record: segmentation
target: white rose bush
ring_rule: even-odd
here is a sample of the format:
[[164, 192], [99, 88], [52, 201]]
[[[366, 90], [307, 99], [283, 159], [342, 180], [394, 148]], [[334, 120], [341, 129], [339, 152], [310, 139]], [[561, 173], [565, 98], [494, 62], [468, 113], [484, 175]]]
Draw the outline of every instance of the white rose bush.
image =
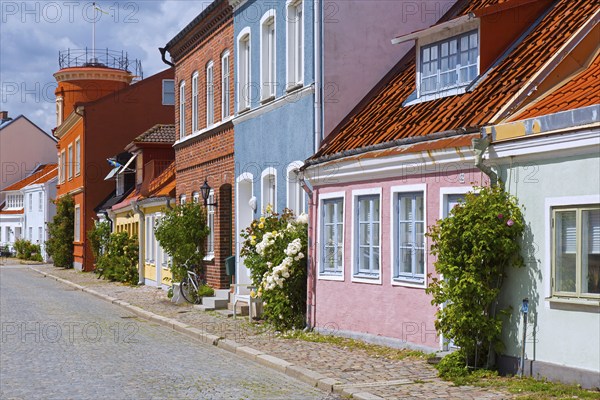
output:
[[307, 262], [306, 258], [308, 238], [307, 228], [308, 224], [308, 217], [305, 213], [295, 217], [292, 211], [285, 209], [281, 215], [274, 213], [268, 205], [265, 214], [258, 220], [253, 221], [250, 227], [246, 228], [242, 234], [244, 241], [241, 252], [246, 266], [250, 269], [252, 282], [257, 289], [251, 295], [262, 298], [264, 305], [263, 319], [276, 329], [282, 331], [294, 328], [301, 329], [305, 324]]

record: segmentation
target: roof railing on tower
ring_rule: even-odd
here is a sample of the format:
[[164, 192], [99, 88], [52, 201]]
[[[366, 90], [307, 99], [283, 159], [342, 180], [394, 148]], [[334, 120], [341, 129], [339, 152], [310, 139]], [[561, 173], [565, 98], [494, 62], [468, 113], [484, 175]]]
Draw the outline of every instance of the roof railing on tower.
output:
[[120, 69], [129, 72], [135, 76], [134, 80], [139, 80], [143, 79], [143, 73], [141, 61], [136, 59], [130, 59], [127, 52], [121, 51], [117, 51], [106, 49], [96, 49], [94, 52], [86, 47], [85, 49], [70, 49], [59, 51], [59, 65], [60, 69], [74, 67], [94, 67]]

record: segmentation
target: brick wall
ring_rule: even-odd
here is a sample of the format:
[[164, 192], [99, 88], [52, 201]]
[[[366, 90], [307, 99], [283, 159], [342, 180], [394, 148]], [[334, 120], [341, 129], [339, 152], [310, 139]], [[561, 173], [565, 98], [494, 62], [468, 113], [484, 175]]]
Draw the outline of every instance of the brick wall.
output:
[[[233, 199], [234, 177], [234, 135], [231, 121], [223, 122], [221, 102], [222, 88], [222, 72], [221, 57], [225, 51], [229, 51], [229, 116], [233, 115], [234, 60], [233, 45], [233, 19], [230, 9], [228, 16], [222, 18], [217, 26], [212, 26], [206, 32], [202, 21], [209, 21], [217, 15], [223, 15], [228, 2], [223, 2], [223, 6], [214, 10], [215, 15], [209, 14], [187, 35], [180, 41], [184, 42], [197, 33], [205, 36], [202, 40], [194, 42], [194, 47], [175, 60], [175, 90], [176, 94], [175, 115], [176, 128], [179, 133], [180, 108], [179, 103], [179, 86], [181, 81], [185, 81], [186, 88], [185, 115], [186, 136], [192, 135], [192, 75], [198, 71], [198, 130], [205, 131], [175, 146], [177, 199], [184, 193], [188, 201], [192, 201], [192, 192], [199, 192], [205, 178], [214, 191], [216, 201], [214, 234], [215, 252], [214, 260], [207, 262], [207, 280], [209, 285], [215, 288], [229, 288], [229, 279], [226, 275], [224, 261], [226, 257], [233, 254], [235, 246], [233, 241], [234, 211]], [[214, 128], [207, 129], [206, 104], [206, 67], [211, 60], [213, 64], [214, 100]]]

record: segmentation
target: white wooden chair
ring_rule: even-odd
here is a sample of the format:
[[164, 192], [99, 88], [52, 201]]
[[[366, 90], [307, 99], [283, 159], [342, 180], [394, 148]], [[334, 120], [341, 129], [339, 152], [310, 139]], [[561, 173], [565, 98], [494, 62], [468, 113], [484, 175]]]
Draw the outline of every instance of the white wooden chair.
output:
[[247, 303], [249, 308], [248, 314], [249, 316], [249, 321], [252, 322], [253, 312], [253, 305], [258, 305], [262, 303], [262, 299], [258, 297], [252, 297], [250, 294], [251, 291], [257, 289], [251, 284], [236, 284], [235, 286], [233, 306], [233, 318], [236, 319], [237, 309], [237, 303], [240, 302]]

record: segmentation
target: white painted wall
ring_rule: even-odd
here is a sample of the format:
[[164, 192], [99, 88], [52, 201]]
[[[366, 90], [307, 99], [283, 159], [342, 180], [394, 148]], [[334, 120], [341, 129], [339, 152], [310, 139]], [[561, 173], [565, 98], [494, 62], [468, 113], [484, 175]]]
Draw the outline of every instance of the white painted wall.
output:
[[[45, 243], [48, 239], [47, 227], [47, 223], [51, 221], [56, 212], [55, 206], [51, 200], [56, 198], [56, 187], [57, 179], [55, 178], [50, 181], [43, 184], [32, 185], [25, 187], [22, 191], [24, 195], [24, 238], [35, 244], [40, 244], [44, 260], [47, 261], [47, 257], [45, 249]], [[32, 204], [30, 204], [30, 194], [32, 197]]]

